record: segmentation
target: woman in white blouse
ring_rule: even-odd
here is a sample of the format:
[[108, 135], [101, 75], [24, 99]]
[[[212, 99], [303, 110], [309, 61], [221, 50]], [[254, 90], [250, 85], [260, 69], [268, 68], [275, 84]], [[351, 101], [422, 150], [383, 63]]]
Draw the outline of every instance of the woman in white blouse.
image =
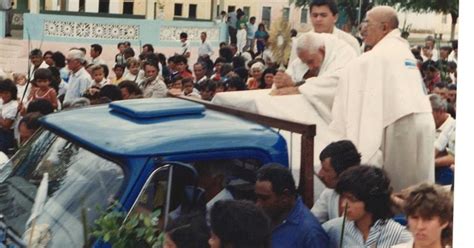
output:
[[[408, 242], [412, 239], [410, 232], [396, 222], [391, 219], [393, 215], [391, 208], [391, 202], [390, 197], [392, 190], [390, 184], [390, 180], [383, 170], [372, 166], [362, 165], [349, 168], [342, 173], [336, 186], [336, 192], [341, 195], [343, 208], [347, 205], [346, 220], [343, 228], [343, 217], [330, 220], [323, 225], [330, 238], [330, 247], [391, 247], [393, 245]], [[343, 233], [342, 238], [342, 246], [341, 245], [341, 233]]]

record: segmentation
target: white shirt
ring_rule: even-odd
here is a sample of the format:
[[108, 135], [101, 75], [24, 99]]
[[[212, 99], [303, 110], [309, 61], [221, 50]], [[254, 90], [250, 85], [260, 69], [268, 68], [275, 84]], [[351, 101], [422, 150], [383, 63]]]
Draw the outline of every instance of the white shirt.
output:
[[[18, 101], [16, 100], [10, 100], [8, 103], [4, 104], [1, 105], [1, 114], [3, 119], [7, 119], [12, 120], [15, 122], [15, 118], [17, 114], [18, 108]], [[14, 129], [15, 125], [15, 123], [12, 125], [11, 125], [10, 129]]]
[[92, 58], [91, 63], [92, 64], [96, 65], [100, 65], [102, 64], [106, 65], [106, 62], [99, 57], [101, 56], [99, 56], [95, 58]]
[[190, 47], [189, 40], [184, 41], [186, 42], [181, 42], [181, 53], [180, 51], [179, 55], [184, 55], [189, 52], [190, 52]]
[[[454, 120], [449, 114], [449, 116], [443, 123], [440, 127], [436, 129], [436, 133], [435, 138], [436, 138], [435, 143], [435, 148], [436, 148], [440, 151], [441, 151], [445, 150], [447, 143], [442, 141], [446, 138], [445, 137], [450, 137], [451, 131], [452, 133], [456, 124], [455, 118]], [[440, 135], [444, 132], [443, 136]]]
[[344, 41], [353, 48], [357, 55], [359, 55], [361, 54], [361, 50], [360, 45], [358, 41], [355, 37], [350, 34], [335, 27], [334, 28], [332, 34], [336, 35], [338, 38]]
[[50, 66], [44, 61], [43, 61], [38, 68], [34, 69], [34, 65], [32, 63], [29, 70], [30, 74], [30, 80], [31, 82], [34, 78], [34, 74], [37, 69], [42, 68], [46, 68], [46, 69]]
[[214, 53], [214, 52], [210, 44], [206, 41], [202, 42], [198, 49], [198, 56], [208, 55], [210, 58]]
[[258, 27], [256, 26], [258, 25], [252, 24], [249, 22], [247, 24], [247, 39], [254, 39], [255, 37], [255, 32], [256, 32]]
[[339, 200], [340, 196], [334, 189], [330, 189], [326, 188], [321, 194], [313, 206], [311, 211], [319, 221], [321, 224], [329, 220], [334, 219], [339, 217]]
[[[343, 247], [347, 248], [372, 247], [390, 247], [397, 244], [409, 242], [412, 238], [411, 233], [403, 226], [389, 218], [384, 224], [382, 220], [377, 220], [374, 225], [370, 227], [369, 233], [366, 241], [364, 241], [362, 233], [360, 231], [356, 226], [354, 221], [346, 220], [344, 232]], [[343, 218], [342, 217], [328, 221], [322, 225], [329, 237], [330, 241], [330, 247], [335, 248], [339, 247], [342, 228]]]
[[69, 79], [68, 86], [64, 99], [64, 103], [69, 103], [76, 99], [81, 97], [84, 92], [90, 87], [91, 83], [92, 80], [90, 74], [83, 68], [85, 67], [81, 67], [77, 72], [71, 74]]
[[121, 81], [123, 81], [127, 80], [132, 81], [138, 84], [142, 82], [144, 78], [144, 71], [142, 70], [141, 69], [138, 73], [138, 75], [134, 75], [129, 72], [128, 71], [125, 75], [124, 73], [123, 80]]

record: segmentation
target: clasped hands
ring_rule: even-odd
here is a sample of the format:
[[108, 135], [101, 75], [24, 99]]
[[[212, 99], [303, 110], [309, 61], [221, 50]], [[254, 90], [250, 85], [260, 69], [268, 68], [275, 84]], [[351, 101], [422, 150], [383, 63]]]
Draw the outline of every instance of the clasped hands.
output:
[[273, 96], [284, 95], [301, 94], [300, 93], [297, 86], [295, 86], [295, 84], [291, 78], [287, 73], [280, 71], [278, 71], [275, 75], [273, 80], [274, 88], [273, 86], [271, 93], [269, 94]]

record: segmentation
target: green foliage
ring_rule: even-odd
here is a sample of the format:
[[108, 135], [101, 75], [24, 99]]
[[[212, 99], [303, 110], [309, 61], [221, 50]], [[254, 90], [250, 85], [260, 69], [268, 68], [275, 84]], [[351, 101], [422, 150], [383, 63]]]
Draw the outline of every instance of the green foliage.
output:
[[393, 6], [398, 8], [401, 10], [408, 10], [416, 12], [434, 12], [454, 15], [458, 18], [459, 10], [459, 0], [412, 0], [408, 1], [390, 0], [378, 0], [377, 3], [380, 4]]
[[157, 210], [150, 214], [136, 213], [131, 214], [125, 222], [123, 222], [127, 213], [115, 211], [104, 212], [95, 222], [96, 226], [92, 233], [93, 237], [100, 238], [109, 243], [115, 248], [140, 247], [158, 247], [162, 242], [162, 235], [158, 236], [158, 229], [156, 224], [151, 220], [156, 220], [160, 214], [160, 210]]

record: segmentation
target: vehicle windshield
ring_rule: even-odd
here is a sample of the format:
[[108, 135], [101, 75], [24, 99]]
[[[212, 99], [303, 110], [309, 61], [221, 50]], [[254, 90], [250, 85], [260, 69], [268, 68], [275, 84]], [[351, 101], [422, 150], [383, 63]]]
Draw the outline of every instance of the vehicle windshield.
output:
[[[87, 239], [84, 230], [89, 230], [99, 216], [108, 206], [114, 202], [124, 180], [124, 173], [119, 165], [103, 158], [47, 130], [42, 129], [0, 170], [0, 213], [4, 215], [6, 223], [18, 236], [27, 236], [24, 232], [30, 232], [34, 223], [34, 237], [38, 233], [38, 237], [41, 243], [48, 247], [82, 247]], [[27, 222], [31, 214], [36, 194], [44, 173], [49, 173], [47, 196], [42, 212], [37, 216], [35, 221]], [[25, 241], [30, 237], [24, 237]]]

